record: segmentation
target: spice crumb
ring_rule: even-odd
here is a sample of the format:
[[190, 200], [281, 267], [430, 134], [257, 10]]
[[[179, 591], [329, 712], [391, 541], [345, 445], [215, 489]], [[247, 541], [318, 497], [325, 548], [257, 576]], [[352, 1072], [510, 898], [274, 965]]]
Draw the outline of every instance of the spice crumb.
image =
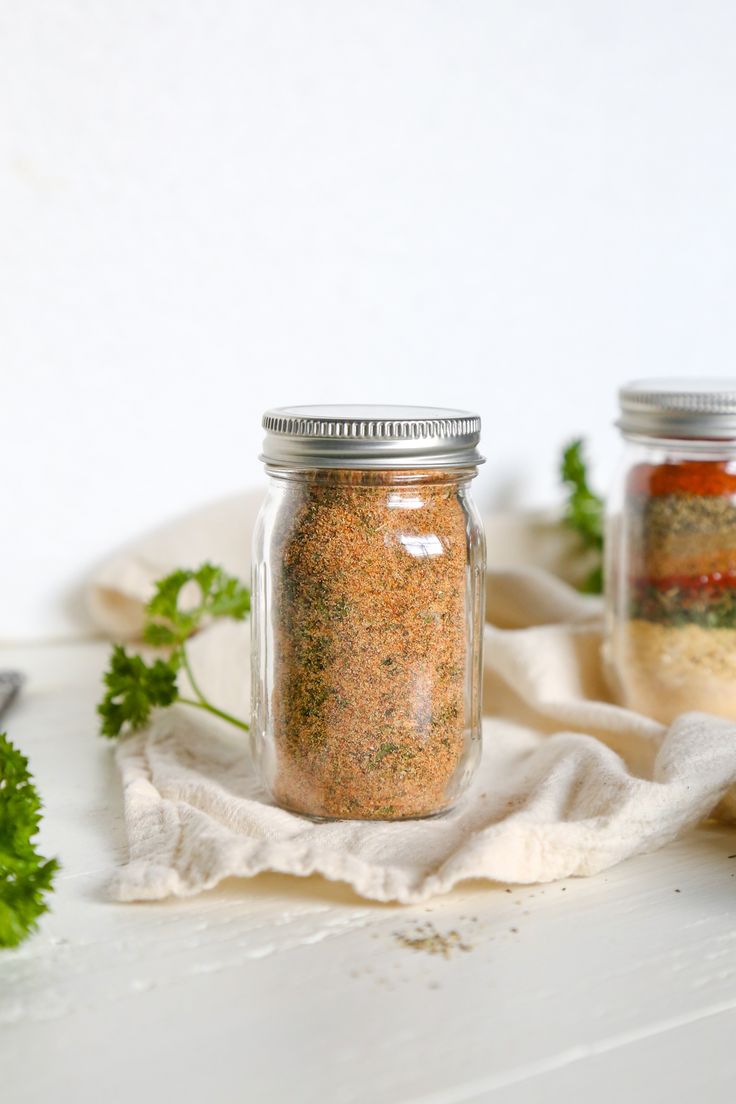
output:
[[450, 958], [452, 952], [457, 951], [467, 952], [473, 949], [472, 945], [464, 941], [458, 931], [452, 930], [444, 934], [435, 929], [429, 922], [416, 927], [413, 934], [409, 934], [402, 932], [395, 932], [394, 937], [401, 946], [434, 955], [440, 955], [446, 959]]

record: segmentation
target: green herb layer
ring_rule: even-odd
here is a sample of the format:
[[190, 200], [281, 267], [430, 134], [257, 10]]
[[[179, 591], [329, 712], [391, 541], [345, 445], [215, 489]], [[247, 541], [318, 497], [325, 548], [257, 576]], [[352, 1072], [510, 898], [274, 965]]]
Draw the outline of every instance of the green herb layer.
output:
[[709, 628], [736, 628], [736, 589], [729, 587], [713, 587], [705, 586], [701, 588], [673, 586], [663, 589], [653, 584], [642, 583], [634, 589], [630, 607], [630, 618], [651, 621], [672, 626], [694, 624]]

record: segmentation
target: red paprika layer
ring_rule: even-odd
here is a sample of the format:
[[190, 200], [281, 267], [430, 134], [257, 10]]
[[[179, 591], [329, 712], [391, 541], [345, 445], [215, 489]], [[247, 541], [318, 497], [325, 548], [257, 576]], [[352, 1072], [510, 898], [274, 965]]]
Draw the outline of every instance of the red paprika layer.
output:
[[635, 466], [630, 470], [627, 480], [627, 494], [640, 495], [647, 497], [656, 497], [673, 494], [689, 494], [700, 496], [736, 495], [736, 463], [732, 461], [688, 460], [668, 462], [657, 465], [642, 463]]
[[631, 587], [645, 586], [665, 590], [677, 589], [684, 593], [700, 591], [704, 589], [719, 591], [730, 589], [736, 590], [736, 568], [724, 572], [718, 571], [706, 574], [694, 575], [674, 575], [657, 578], [633, 578], [630, 582]]

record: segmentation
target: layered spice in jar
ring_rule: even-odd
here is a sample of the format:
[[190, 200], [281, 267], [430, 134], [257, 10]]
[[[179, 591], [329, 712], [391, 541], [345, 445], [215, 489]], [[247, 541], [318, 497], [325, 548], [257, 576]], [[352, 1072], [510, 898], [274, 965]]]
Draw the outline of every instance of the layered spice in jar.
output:
[[683, 712], [700, 709], [736, 719], [736, 447], [727, 435], [735, 432], [736, 385], [717, 381], [710, 385], [674, 381], [667, 386], [656, 381], [632, 386], [622, 392], [622, 427], [630, 443], [620, 507], [614, 506], [608, 531], [608, 655], [618, 695], [624, 705], [667, 723]]
[[264, 420], [267, 436], [264, 452], [271, 488], [258, 523], [254, 558], [253, 717], [264, 783], [277, 803], [293, 811], [320, 818], [400, 819], [432, 815], [450, 808], [468, 785], [480, 753], [481, 624], [485, 545], [468, 489], [477, 467], [478, 419], [465, 413], [399, 408], [329, 407], [270, 412]]

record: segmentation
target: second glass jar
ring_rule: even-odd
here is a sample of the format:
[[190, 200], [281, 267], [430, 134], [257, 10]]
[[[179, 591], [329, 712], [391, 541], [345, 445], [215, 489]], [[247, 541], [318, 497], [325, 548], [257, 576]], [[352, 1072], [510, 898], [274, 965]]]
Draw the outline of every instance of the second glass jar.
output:
[[633, 383], [621, 389], [621, 428], [627, 443], [623, 473], [609, 502], [606, 579], [608, 601], [606, 655], [613, 688], [623, 705], [668, 724], [683, 711], [700, 710], [736, 719], [736, 383], [732, 381], [654, 380]]

